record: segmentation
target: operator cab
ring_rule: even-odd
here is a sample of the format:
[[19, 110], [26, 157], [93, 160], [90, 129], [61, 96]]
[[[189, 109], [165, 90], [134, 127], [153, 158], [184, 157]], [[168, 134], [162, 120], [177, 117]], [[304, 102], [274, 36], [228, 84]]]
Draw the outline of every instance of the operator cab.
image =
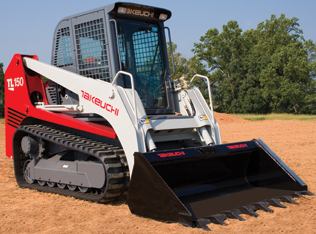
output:
[[[129, 72], [133, 75], [136, 90], [141, 98], [143, 104], [145, 108], [158, 109], [165, 109], [167, 106], [166, 94], [164, 86], [165, 75], [165, 66], [162, 57], [161, 44], [158, 25], [143, 22], [124, 20], [126, 19], [117, 19], [118, 29], [118, 40], [121, 64], [121, 70]], [[131, 86], [129, 77], [124, 77], [123, 82], [125, 88], [130, 88]]]
[[[171, 17], [171, 12], [167, 10], [158, 8], [129, 3], [119, 3], [114, 4], [65, 18], [58, 25], [55, 31], [52, 61], [53, 65], [78, 73], [84, 76], [111, 82], [118, 71], [124, 71], [132, 74], [134, 82], [134, 86], [141, 100], [148, 115], [157, 114], [174, 114], [175, 112], [168, 60], [164, 22]], [[57, 85], [58, 94], [56, 104], [74, 104], [79, 101], [75, 94]], [[125, 88], [131, 88], [131, 84], [130, 77], [126, 75], [121, 75], [115, 83]]]
[[[141, 99], [147, 114], [173, 114], [174, 112], [172, 91], [170, 89], [170, 78], [168, 60], [165, 37], [165, 30], [163, 24], [163, 20], [167, 19], [172, 14], [163, 9], [151, 8], [138, 5], [122, 4], [118, 4], [112, 13], [114, 26], [116, 31], [116, 43], [118, 44], [120, 67], [121, 70], [131, 73], [133, 76], [136, 90]], [[131, 86], [129, 77], [123, 76], [122, 81], [123, 87], [130, 88]]]

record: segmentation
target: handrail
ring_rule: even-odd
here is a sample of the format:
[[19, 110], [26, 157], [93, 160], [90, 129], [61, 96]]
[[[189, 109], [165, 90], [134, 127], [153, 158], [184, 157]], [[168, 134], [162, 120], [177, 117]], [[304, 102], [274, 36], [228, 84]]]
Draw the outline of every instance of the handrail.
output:
[[210, 104], [209, 105], [212, 111], [213, 111], [212, 101], [211, 92], [209, 78], [206, 76], [201, 75], [197, 74], [193, 76], [193, 77], [190, 81], [190, 86], [192, 82], [195, 78], [196, 77], [200, 77], [204, 79], [206, 79], [207, 82], [208, 92]]
[[134, 82], [133, 75], [131, 73], [123, 71], [118, 71], [115, 76], [111, 84], [113, 86], [114, 86], [116, 81], [120, 74], [128, 75], [130, 77], [132, 93], [133, 97], [134, 107], [135, 123], [136, 128], [137, 127], [138, 121], [136, 105], [136, 100], [135, 93]]
[[115, 31], [116, 35], [115, 36], [117, 48], [117, 51], [119, 59], [119, 63], [120, 69], [122, 69], [121, 56], [120, 52], [119, 43], [118, 36], [117, 23], [115, 19], [112, 19], [109, 21], [114, 23]]
[[[206, 79], [208, 88], [208, 92], [210, 104], [209, 104], [211, 111], [211, 115], [212, 119], [210, 119], [210, 120], [212, 127], [212, 132], [214, 132], [215, 134], [216, 135], [216, 130], [215, 131], [216, 125], [216, 120], [214, 114], [212, 102], [212, 99], [210, 85], [209, 78], [206, 76], [201, 75], [197, 74], [195, 75], [194, 75], [190, 81], [190, 86], [192, 82], [195, 78], [195, 77], [199, 77], [205, 79]], [[215, 135], [215, 139], [216, 137]]]
[[170, 48], [172, 63], [173, 71], [171, 75], [169, 76], [171, 77], [175, 75], [175, 66], [173, 53], [172, 44], [171, 37], [171, 33], [169, 27], [164, 27], [164, 29], [167, 29], [169, 38]]

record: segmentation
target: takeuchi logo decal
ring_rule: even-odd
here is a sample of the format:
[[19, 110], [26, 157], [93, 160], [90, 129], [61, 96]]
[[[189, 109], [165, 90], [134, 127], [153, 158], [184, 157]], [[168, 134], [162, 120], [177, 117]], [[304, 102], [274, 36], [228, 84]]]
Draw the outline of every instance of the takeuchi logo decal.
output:
[[127, 8], [126, 10], [126, 14], [134, 15], [138, 16], [149, 17], [154, 18], [154, 12], [152, 12], [144, 10], [140, 10]]
[[82, 90], [81, 89], [82, 95], [82, 97], [87, 100], [91, 102], [97, 106], [101, 107], [101, 108], [106, 110], [111, 113], [114, 113], [114, 115], [118, 116], [119, 113], [119, 109], [118, 108], [114, 108], [111, 104], [107, 103], [96, 97], [90, 94], [89, 93]]
[[247, 144], [238, 144], [234, 145], [232, 145], [226, 146], [230, 149], [235, 149], [244, 148], [248, 147]]
[[165, 153], [157, 154], [158, 156], [162, 158], [167, 157], [171, 157], [185, 155], [185, 152], [181, 151], [177, 151], [179, 152], [175, 152]]

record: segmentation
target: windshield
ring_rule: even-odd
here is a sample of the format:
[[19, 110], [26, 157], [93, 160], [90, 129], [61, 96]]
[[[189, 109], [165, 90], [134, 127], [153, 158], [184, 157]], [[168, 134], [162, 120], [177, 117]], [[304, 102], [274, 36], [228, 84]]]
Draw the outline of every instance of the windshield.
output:
[[[126, 71], [132, 74], [134, 79], [135, 88], [145, 108], [166, 108], [166, 96], [164, 84], [164, 64], [162, 58], [160, 29], [157, 24], [153, 24], [144, 22], [118, 19], [117, 21], [118, 25], [118, 39], [122, 70]], [[131, 86], [129, 78], [124, 77], [124, 88], [130, 88]]]

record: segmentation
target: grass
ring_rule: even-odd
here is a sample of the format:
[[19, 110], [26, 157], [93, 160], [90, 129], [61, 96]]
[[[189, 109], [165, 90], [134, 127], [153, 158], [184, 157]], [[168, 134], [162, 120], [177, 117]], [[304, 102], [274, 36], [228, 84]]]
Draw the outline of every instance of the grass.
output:
[[0, 118], [0, 122], [4, 123], [5, 121], [5, 119], [4, 118]]
[[233, 115], [247, 120], [253, 121], [268, 120], [292, 120], [311, 121], [316, 121], [316, 115], [304, 115], [286, 114], [265, 114], [267, 115], [261, 114], [235, 114]]

